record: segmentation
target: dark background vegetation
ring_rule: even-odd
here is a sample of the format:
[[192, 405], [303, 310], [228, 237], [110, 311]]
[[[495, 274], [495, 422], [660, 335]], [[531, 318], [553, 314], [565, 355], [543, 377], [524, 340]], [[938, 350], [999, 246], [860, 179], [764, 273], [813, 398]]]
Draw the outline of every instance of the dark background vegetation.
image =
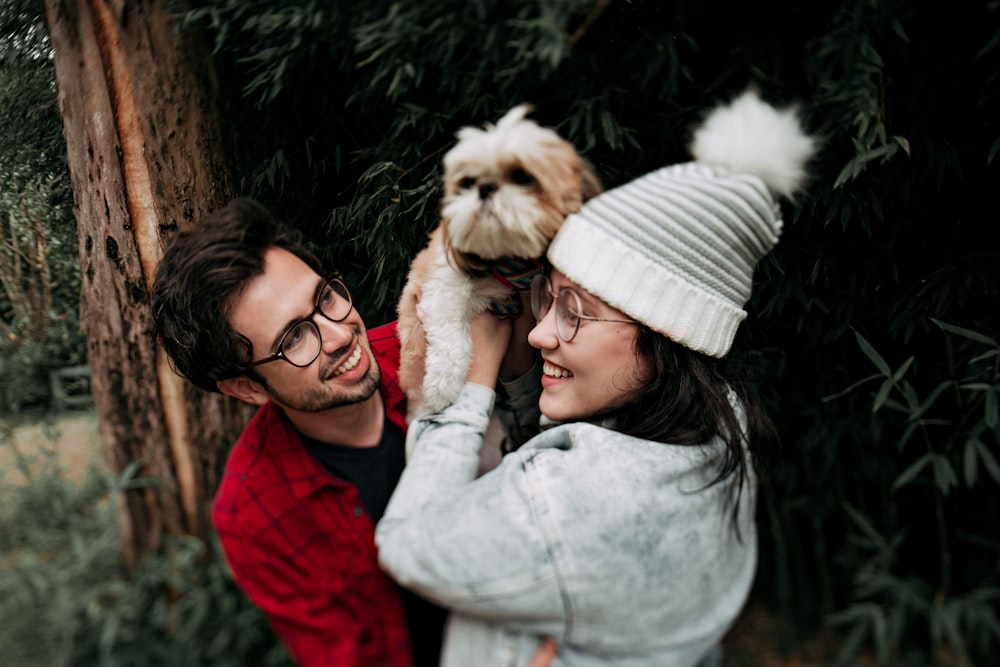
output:
[[[332, 2], [217, 0], [180, 12], [183, 30], [200, 31], [213, 47], [225, 99], [240, 192], [260, 199], [313, 240], [328, 264], [345, 272], [371, 325], [391, 318], [408, 263], [436, 222], [441, 156], [453, 143], [455, 129], [498, 119], [512, 105], [529, 100], [540, 123], [555, 127], [594, 163], [608, 188], [665, 164], [687, 160], [688, 134], [706, 109], [754, 84], [774, 104], [798, 103], [809, 130], [824, 139], [808, 194], [787, 209], [783, 241], [761, 265], [736, 352], [757, 368], [761, 389], [783, 437], [758, 507], [762, 555], [754, 597], [782, 621], [774, 643], [788, 650], [815, 636], [833, 637], [823, 664], [1000, 665], [1000, 456], [997, 393], [1000, 388], [1000, 252], [995, 197], [1000, 187], [1000, 2], [937, 3], [876, 0], [825, 2], [474, 0]], [[26, 319], [9, 290], [1, 295], [0, 379], [18, 378], [19, 391], [4, 390], [5, 411], [19, 410], [47, 366], [78, 363], [83, 347], [72, 329], [75, 308], [72, 225], [51, 73], [30, 1], [1, 9], [0, 94], [5, 112], [0, 145], [0, 218], [31, 239], [31, 215], [13, 213], [21, 200], [45, 212], [56, 270], [43, 335], [27, 336]], [[202, 655], [241, 655], [243, 665], [272, 642], [220, 571], [191, 567], [181, 590], [201, 595], [202, 618], [245, 624]], [[135, 601], [113, 631], [78, 604], [61, 613], [104, 638], [93, 650], [113, 657], [143, 620], [167, 637], [186, 631], [157, 600]], [[7, 532], [0, 550], [23, 555], [32, 543]], [[19, 578], [0, 584], [32, 600]], [[146, 609], [159, 609], [161, 624], [149, 623]], [[99, 507], [101, 494], [75, 502]], [[127, 604], [107, 591], [95, 599]], [[87, 569], [77, 567], [80, 597]], [[22, 274], [21, 289], [40, 278]], [[97, 664], [69, 658], [63, 664]]]

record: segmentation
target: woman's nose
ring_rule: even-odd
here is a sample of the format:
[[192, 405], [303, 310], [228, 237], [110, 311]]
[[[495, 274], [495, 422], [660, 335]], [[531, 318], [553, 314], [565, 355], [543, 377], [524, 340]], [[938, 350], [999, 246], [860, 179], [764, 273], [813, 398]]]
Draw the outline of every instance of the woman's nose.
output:
[[549, 310], [536, 324], [528, 334], [528, 341], [531, 346], [537, 349], [553, 349], [558, 346], [559, 340], [556, 328], [555, 317], [555, 308], [554, 305]]

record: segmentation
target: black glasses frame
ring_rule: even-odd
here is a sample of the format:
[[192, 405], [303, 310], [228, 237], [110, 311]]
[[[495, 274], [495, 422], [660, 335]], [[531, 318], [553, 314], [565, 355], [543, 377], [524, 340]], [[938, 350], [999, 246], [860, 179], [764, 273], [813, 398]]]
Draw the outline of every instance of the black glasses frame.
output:
[[[349, 290], [339, 277], [330, 277], [325, 280], [325, 284], [331, 288], [336, 294], [343, 297], [347, 302], [347, 309], [344, 315], [338, 319], [334, 319], [323, 312], [321, 300], [324, 292], [319, 295], [318, 300], [310, 314], [292, 324], [278, 342], [277, 351], [273, 354], [265, 358], [251, 362], [242, 367], [244, 371], [281, 359], [295, 367], [302, 368], [311, 365], [318, 357], [322, 349], [322, 338], [320, 330], [314, 319], [317, 314], [334, 323], [341, 322], [349, 316], [353, 309], [353, 299]], [[319, 343], [316, 352], [308, 362], [301, 364], [297, 364], [287, 357], [283, 351], [287, 337], [303, 324], [309, 326], [314, 332]], [[252, 344], [244, 336], [240, 336], [252, 351]]]

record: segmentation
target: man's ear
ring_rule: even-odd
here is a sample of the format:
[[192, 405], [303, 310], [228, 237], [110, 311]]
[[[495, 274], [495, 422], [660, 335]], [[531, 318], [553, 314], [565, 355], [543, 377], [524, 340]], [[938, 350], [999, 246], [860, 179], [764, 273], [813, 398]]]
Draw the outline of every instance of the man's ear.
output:
[[262, 385], [244, 376], [239, 376], [217, 381], [217, 387], [222, 394], [233, 397], [250, 404], [260, 406], [270, 400], [270, 396]]

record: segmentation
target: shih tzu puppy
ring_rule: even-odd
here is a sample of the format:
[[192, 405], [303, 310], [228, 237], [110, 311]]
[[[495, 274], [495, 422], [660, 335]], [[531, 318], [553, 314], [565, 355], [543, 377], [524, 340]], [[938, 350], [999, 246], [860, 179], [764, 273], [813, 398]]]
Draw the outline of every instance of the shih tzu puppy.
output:
[[566, 216], [578, 210], [584, 201], [601, 193], [602, 187], [591, 165], [560, 135], [525, 118], [532, 107], [524, 103], [508, 112], [494, 125], [462, 128], [457, 134], [458, 142], [444, 157], [444, 191], [440, 223], [430, 236], [429, 244], [414, 258], [397, 310], [401, 353], [399, 381], [408, 398], [408, 420], [443, 409], [456, 398], [467, 376], [472, 352], [469, 324], [474, 316], [510, 297], [511, 282], [494, 277], [497, 265], [541, 258]]

